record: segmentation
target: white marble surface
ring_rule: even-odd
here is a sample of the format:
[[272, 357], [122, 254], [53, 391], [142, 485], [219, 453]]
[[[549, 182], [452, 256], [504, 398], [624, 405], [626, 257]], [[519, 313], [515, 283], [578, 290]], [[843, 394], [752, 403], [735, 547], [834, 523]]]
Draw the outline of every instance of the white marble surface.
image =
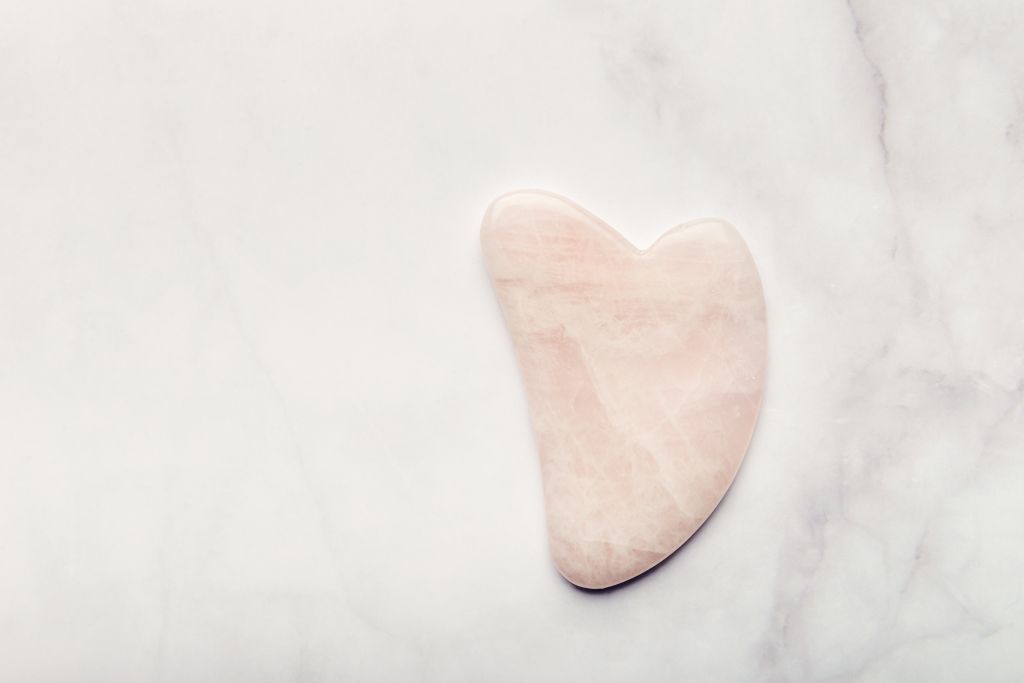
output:
[[[0, 0], [0, 679], [7, 681], [615, 681], [1018, 681], [1024, 679], [1024, 108], [1024, 5], [1014, 1], [800, 2], [267, 2]], [[765, 407], [745, 465], [720, 510], [683, 550], [646, 578], [602, 595], [572, 589], [547, 559], [538, 468], [512, 350], [482, 264], [476, 230], [489, 199], [522, 185], [548, 188], [580, 201], [641, 246], [682, 220], [716, 214], [738, 225], [760, 265], [768, 301], [770, 357]]]

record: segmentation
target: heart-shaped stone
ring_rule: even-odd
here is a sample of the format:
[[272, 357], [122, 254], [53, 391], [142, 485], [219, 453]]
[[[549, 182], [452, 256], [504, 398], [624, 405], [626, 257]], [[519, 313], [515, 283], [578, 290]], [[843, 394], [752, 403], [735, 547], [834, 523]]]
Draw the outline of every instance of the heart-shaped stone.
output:
[[536, 190], [503, 195], [488, 208], [481, 231], [482, 248], [517, 352], [540, 456], [550, 547], [558, 571], [571, 582], [585, 588], [602, 588], [621, 583], [650, 569], [678, 549], [711, 514], [734, 479], [752, 435], [762, 397], [766, 357], [765, 306], [758, 273], [744, 242], [732, 226], [719, 220], [699, 220], [669, 230], [647, 251], [640, 251], [602, 221], [566, 199]]

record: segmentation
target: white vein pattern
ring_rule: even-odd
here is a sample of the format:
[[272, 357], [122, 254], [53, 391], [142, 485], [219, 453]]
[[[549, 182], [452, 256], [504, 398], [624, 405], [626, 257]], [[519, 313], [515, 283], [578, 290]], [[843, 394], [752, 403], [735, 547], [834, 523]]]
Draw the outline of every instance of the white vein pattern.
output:
[[[2, 681], [509, 680], [1019, 681], [1024, 677], [1024, 277], [1024, 6], [1014, 1], [558, 2], [438, 3], [39, 0], [0, 3], [0, 673]], [[758, 264], [767, 301], [769, 358], [764, 406], [746, 460], [728, 495], [695, 537], [641, 581], [595, 595], [570, 588], [547, 562], [541, 484], [515, 360], [477, 248], [479, 218], [490, 199], [514, 187], [546, 187], [583, 203], [641, 248], [686, 217], [719, 216], [738, 227]]]

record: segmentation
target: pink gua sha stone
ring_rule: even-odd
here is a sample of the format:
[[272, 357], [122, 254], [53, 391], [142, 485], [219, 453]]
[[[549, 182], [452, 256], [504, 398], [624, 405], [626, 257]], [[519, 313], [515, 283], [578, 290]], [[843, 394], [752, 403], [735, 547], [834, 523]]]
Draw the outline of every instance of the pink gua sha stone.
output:
[[488, 209], [480, 232], [483, 251], [519, 361], [540, 456], [550, 548], [558, 571], [576, 586], [598, 589], [624, 582], [652, 568], [678, 549], [712, 513], [735, 477], [751, 438], [762, 398], [766, 358], [765, 306], [759, 276], [746, 244], [731, 225], [715, 219], [695, 221], [667, 231], [649, 250], [641, 251], [599, 219], [562, 197], [538, 191], [520, 191], [500, 197]]

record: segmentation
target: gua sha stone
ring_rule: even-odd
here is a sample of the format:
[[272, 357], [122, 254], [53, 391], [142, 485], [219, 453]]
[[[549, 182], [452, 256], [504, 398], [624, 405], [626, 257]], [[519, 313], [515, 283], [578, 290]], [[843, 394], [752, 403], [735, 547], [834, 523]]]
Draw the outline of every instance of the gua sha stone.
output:
[[679, 225], [642, 252], [598, 218], [562, 197], [538, 191], [521, 191], [498, 198], [487, 211], [481, 230], [482, 250], [516, 350], [540, 456], [550, 549], [557, 569], [568, 581], [583, 588], [604, 588], [626, 581], [652, 568], [678, 549], [712, 513], [735, 477], [749, 443], [761, 404], [766, 360], [765, 304], [757, 269], [741, 237], [729, 223], [711, 219]]

